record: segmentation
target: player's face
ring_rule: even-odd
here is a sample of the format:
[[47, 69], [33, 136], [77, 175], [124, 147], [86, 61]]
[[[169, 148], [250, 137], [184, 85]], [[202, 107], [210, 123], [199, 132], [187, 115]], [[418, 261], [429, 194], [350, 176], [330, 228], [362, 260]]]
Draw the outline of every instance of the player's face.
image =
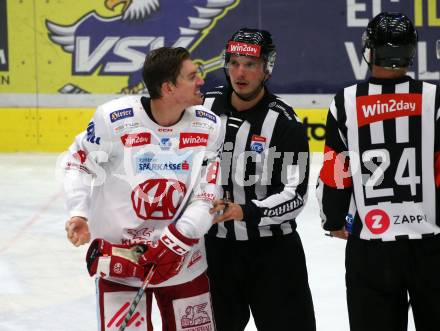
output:
[[204, 84], [204, 80], [198, 75], [197, 67], [190, 59], [183, 61], [181, 70], [176, 82], [175, 86], [176, 88], [174, 92], [175, 97], [178, 102], [183, 104], [185, 108], [190, 106], [199, 105], [203, 103], [203, 95], [200, 90], [201, 86]]
[[235, 92], [244, 97], [252, 95], [261, 88], [261, 84], [265, 78], [264, 68], [264, 64], [263, 60], [245, 56], [231, 56], [230, 60], [228, 63], [227, 68], [230, 78], [232, 86]]

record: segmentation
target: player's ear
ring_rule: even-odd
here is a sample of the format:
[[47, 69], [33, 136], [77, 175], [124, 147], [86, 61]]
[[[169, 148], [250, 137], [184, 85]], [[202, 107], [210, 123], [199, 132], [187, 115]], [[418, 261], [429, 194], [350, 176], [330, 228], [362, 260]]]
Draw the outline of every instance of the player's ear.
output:
[[173, 83], [169, 81], [167, 81], [162, 83], [161, 88], [162, 96], [164, 96], [172, 94], [174, 90], [174, 86], [175, 87]]

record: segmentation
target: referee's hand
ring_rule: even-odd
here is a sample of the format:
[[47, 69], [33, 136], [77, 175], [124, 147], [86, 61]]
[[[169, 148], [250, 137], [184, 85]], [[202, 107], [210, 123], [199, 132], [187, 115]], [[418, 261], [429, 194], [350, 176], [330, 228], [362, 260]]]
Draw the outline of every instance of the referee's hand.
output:
[[223, 212], [214, 218], [213, 223], [214, 224], [226, 221], [232, 220], [236, 220], [238, 221], [243, 220], [243, 211], [240, 205], [231, 202], [225, 203], [224, 199], [214, 201], [213, 208], [210, 209], [210, 213], [213, 214]]
[[340, 239], [347, 240], [349, 233], [343, 228], [344, 229], [334, 231], [330, 231], [330, 235], [331, 237], [335, 237]]

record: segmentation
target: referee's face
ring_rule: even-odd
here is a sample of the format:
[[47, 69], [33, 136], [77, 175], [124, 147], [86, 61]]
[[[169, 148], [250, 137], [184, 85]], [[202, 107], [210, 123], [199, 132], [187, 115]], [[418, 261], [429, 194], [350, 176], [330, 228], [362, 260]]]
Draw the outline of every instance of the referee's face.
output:
[[260, 89], [265, 78], [264, 67], [264, 63], [262, 59], [245, 56], [240, 56], [232, 55], [227, 65], [227, 68], [232, 86], [235, 92], [244, 97], [254, 95], [256, 91]]

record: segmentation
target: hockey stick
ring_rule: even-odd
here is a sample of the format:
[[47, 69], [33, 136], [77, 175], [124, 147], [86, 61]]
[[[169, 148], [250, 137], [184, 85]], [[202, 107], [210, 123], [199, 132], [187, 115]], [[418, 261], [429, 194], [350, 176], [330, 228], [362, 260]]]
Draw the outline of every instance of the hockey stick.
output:
[[152, 265], [144, 281], [138, 291], [132, 302], [126, 315], [124, 320], [119, 329], [119, 331], [124, 331], [135, 310], [145, 291], [149, 284], [151, 279], [154, 274], [156, 269], [156, 265]]

